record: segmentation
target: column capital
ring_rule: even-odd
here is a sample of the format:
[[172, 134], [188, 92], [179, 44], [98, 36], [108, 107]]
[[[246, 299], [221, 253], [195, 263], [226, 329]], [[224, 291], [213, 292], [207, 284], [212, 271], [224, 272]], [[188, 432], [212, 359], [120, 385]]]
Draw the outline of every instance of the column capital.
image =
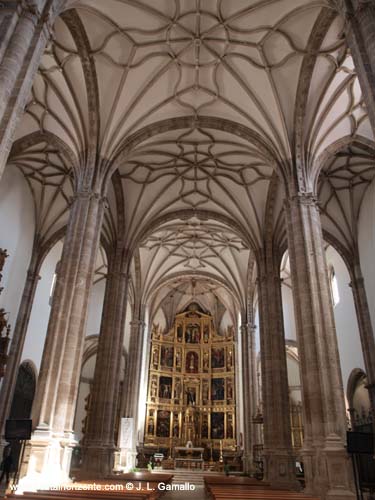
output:
[[126, 279], [129, 279], [130, 277], [129, 273], [125, 272], [119, 272], [113, 271], [115, 272], [107, 272], [105, 276], [106, 279], [115, 278], [113, 277], [118, 277]]
[[[35, 21], [36, 22], [38, 22], [41, 17], [42, 13], [37, 1], [35, 0], [22, 0], [18, 4], [18, 12], [20, 16], [23, 16]], [[5, 6], [6, 8], [7, 4], [13, 3], [17, 3], [18, 2], [6, 2]]]
[[364, 279], [361, 275], [360, 277], [356, 277], [350, 281], [348, 285], [349, 285], [350, 288], [360, 287], [364, 287]]
[[285, 205], [287, 206], [291, 204], [296, 204], [308, 206], [314, 206], [318, 207], [318, 200], [316, 196], [311, 192], [302, 192], [300, 191], [291, 195], [287, 198], [285, 200]]
[[143, 321], [141, 320], [134, 320], [130, 321], [130, 326], [134, 326], [143, 327], [147, 324]]
[[241, 324], [240, 329], [240, 330], [242, 334], [251, 333], [255, 333], [257, 327], [255, 324], [249, 323], [248, 323]]
[[99, 201], [100, 202], [106, 202], [107, 198], [100, 193], [96, 192], [97, 191], [85, 190], [77, 190], [70, 199], [72, 203], [77, 199], [88, 200], [94, 199]]
[[37, 273], [39, 272], [29, 269], [27, 272], [27, 279], [31, 281], [35, 280], [39, 281], [41, 278], [41, 276]]

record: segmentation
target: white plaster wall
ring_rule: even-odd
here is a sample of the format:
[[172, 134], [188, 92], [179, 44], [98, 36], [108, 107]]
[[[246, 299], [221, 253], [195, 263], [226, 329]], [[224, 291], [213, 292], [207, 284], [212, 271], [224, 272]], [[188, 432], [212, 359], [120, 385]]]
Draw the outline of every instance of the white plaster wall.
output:
[[126, 352], [127, 354], [129, 351], [130, 335], [130, 331], [131, 329], [130, 324], [132, 320], [132, 310], [131, 305], [128, 301], [127, 303], [126, 312], [125, 327], [124, 340], [123, 344]]
[[284, 284], [282, 287], [282, 302], [283, 310], [284, 324], [285, 338], [291, 340], [296, 340], [296, 331], [294, 311], [294, 306], [292, 289], [288, 286]]
[[229, 326], [233, 326], [233, 321], [230, 314], [228, 310], [227, 309], [224, 313], [220, 323], [220, 333], [223, 334], [225, 333], [228, 327]]
[[15, 324], [21, 299], [32, 252], [35, 225], [34, 216], [34, 204], [30, 191], [24, 178], [20, 171], [14, 167], [7, 167], [1, 179], [0, 186], [0, 247], [8, 250], [9, 255], [5, 263], [1, 285], [4, 289], [0, 297], [0, 304], [9, 314], [9, 322], [12, 327], [11, 334]]
[[301, 389], [300, 390], [301, 384], [300, 371], [299, 362], [293, 357], [287, 354], [287, 367], [288, 383], [290, 390], [290, 396], [293, 402], [297, 403], [301, 402], [302, 398]]
[[91, 335], [98, 335], [100, 332], [101, 319], [102, 315], [106, 282], [105, 278], [100, 280], [100, 281], [94, 284], [91, 290], [89, 302], [88, 315], [87, 325], [86, 330], [86, 336]]
[[372, 321], [373, 329], [375, 332], [375, 179], [367, 190], [367, 191], [362, 204], [359, 220], [359, 247], [362, 272], [364, 278], [368, 302]]
[[166, 319], [163, 310], [160, 308], [159, 308], [155, 315], [153, 320], [153, 324], [155, 324], [159, 326], [159, 330], [160, 328], [163, 332], [166, 328]]
[[337, 281], [340, 298], [340, 302], [334, 307], [334, 313], [341, 367], [344, 391], [346, 392], [347, 382], [351, 372], [354, 368], [362, 368], [364, 371], [364, 364], [359, 334], [358, 325], [352, 292], [349, 286], [350, 278], [348, 271], [344, 262], [340, 255], [332, 247], [328, 247], [326, 254], [328, 266], [333, 265]]
[[60, 259], [63, 245], [62, 242], [58, 242], [47, 255], [41, 267], [39, 274], [41, 278], [38, 283], [31, 314], [22, 355], [22, 360], [31, 359], [34, 363], [38, 371], [40, 366], [47, 330], [50, 313], [51, 309], [50, 300], [51, 289], [56, 268], [56, 266]]
[[255, 347], [256, 353], [260, 353], [260, 327], [259, 314], [259, 310], [257, 307], [255, 314], [254, 323], [256, 327], [255, 336]]

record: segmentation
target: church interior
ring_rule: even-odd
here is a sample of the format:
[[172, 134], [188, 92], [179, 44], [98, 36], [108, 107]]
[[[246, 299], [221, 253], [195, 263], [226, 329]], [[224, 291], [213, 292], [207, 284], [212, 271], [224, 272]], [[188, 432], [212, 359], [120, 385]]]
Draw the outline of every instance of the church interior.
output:
[[[190, 485], [190, 491], [167, 492], [165, 499], [256, 499], [371, 500], [375, 491], [374, 433], [375, 375], [375, 2], [369, 0], [7, 0], [0, 2], [0, 430], [1, 492], [12, 498], [22, 492], [26, 500], [63, 500], [69, 498], [109, 500], [110, 494], [51, 491], [68, 486], [140, 481], [142, 491], [120, 491], [120, 499], [157, 499], [163, 492], [148, 492], [145, 484]], [[362, 438], [368, 451], [355, 451], [355, 440]], [[2, 481], [9, 463], [9, 487]]]

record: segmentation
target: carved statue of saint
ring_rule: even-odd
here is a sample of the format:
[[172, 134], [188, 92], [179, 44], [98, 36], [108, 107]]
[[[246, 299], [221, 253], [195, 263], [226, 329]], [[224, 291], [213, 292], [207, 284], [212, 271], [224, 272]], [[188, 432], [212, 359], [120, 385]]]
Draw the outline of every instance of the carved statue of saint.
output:
[[153, 434], [154, 432], [154, 423], [153, 418], [151, 418], [149, 419], [148, 430], [148, 434]]
[[209, 339], [209, 327], [210, 326], [206, 325], [204, 327], [204, 335], [203, 333], [204, 342], [207, 343]]
[[209, 397], [209, 390], [208, 383], [204, 383], [203, 388], [203, 399], [207, 401]]
[[177, 380], [175, 387], [174, 393], [174, 397], [175, 399], [179, 399], [181, 396], [181, 384], [179, 380]]
[[233, 358], [232, 351], [233, 350], [229, 349], [227, 355], [227, 368], [229, 371], [232, 367], [232, 363], [233, 359], [231, 358]]
[[153, 352], [153, 364], [156, 369], [158, 366], [158, 350], [155, 348]]
[[181, 366], [181, 353], [179, 349], [177, 349], [176, 352], [176, 368], [180, 368]]
[[204, 370], [208, 370], [209, 368], [209, 355], [207, 351], [205, 351], [203, 357], [203, 366]]
[[157, 384], [155, 380], [153, 380], [151, 384], [151, 397], [156, 397], [157, 393]]
[[190, 371], [194, 371], [195, 368], [194, 363], [194, 356], [192, 352], [189, 357], [189, 369]]
[[187, 404], [190, 405], [188, 404], [194, 405], [195, 403], [196, 396], [195, 395], [195, 391], [191, 388], [190, 387], [187, 391]]

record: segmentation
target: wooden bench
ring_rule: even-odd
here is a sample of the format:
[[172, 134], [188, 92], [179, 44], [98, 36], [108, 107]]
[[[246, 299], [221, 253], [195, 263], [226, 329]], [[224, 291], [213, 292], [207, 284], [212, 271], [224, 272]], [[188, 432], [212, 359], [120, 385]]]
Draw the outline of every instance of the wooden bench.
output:
[[228, 500], [229, 498], [235, 500], [320, 500], [316, 498], [306, 496], [302, 493], [288, 491], [274, 490], [268, 487], [261, 489], [251, 485], [239, 485], [235, 486], [219, 485], [214, 486], [209, 486], [208, 488], [210, 496], [215, 500]]
[[[116, 497], [125, 500], [156, 500], [161, 494], [155, 495], [145, 492], [113, 492], [114, 494], [109, 494], [112, 492], [89, 491], [91, 492], [78, 492], [76, 493], [71, 491], [63, 492], [54, 492], [47, 491], [43, 492], [25, 492], [22, 496], [22, 500], [55, 500], [59, 499], [64, 500], [70, 499], [79, 500], [112, 500]], [[6, 497], [13, 500], [17, 500], [20, 497], [12, 494]]]
[[[104, 480], [100, 480], [105, 483], [112, 482], [119, 484], [128, 482], [139, 483], [139, 482], [146, 483], [161, 483], [170, 484], [173, 478], [173, 474], [156, 473], [146, 472], [133, 472], [129, 473], [124, 473], [107, 476]], [[101, 481], [92, 481], [98, 484]], [[86, 480], [83, 482], [87, 482]]]
[[[23, 496], [23, 500], [66, 500], [70, 499], [79, 500], [114, 500], [114, 498], [121, 500], [157, 500], [164, 492], [158, 489], [159, 481], [143, 483], [137, 479], [133, 481], [127, 480], [134, 485], [134, 489], [126, 490], [126, 484], [121, 484], [121, 482], [107, 481], [103, 480], [73, 483], [66, 485], [66, 489], [53, 490], [41, 490], [37, 492], [24, 492]], [[16, 500], [18, 500], [20, 497], [13, 494], [7, 497]], [[123, 489], [119, 489], [118, 486], [123, 486]], [[102, 487], [102, 489], [93, 486]], [[103, 489], [106, 487], [110, 489]]]
[[245, 476], [237, 476], [215, 475], [208, 476], [203, 477], [205, 484], [210, 485], [226, 485], [230, 486], [237, 485], [244, 485], [260, 487], [260, 488], [265, 487], [270, 487], [270, 483], [253, 478]]

